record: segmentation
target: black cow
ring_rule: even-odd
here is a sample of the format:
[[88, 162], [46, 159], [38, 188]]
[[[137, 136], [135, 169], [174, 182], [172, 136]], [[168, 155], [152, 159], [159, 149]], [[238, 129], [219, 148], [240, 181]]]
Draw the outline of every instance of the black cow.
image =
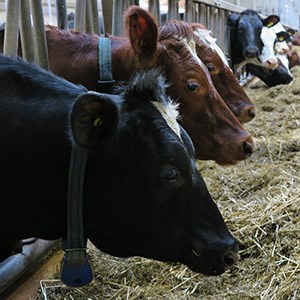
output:
[[[228, 28], [230, 31], [230, 36], [231, 60], [233, 65], [238, 65], [247, 60], [251, 60], [248, 62], [257, 63], [261, 63], [257, 59], [263, 54], [263, 58], [261, 59], [263, 64], [268, 60], [272, 53], [268, 53], [273, 50], [268, 48], [270, 47], [266, 43], [266, 41], [263, 41], [261, 36], [264, 25], [266, 27], [270, 27], [278, 23], [280, 19], [278, 16], [274, 15], [268, 16], [267, 18], [263, 18], [254, 10], [248, 9], [238, 13], [233, 13], [227, 17], [227, 22]], [[267, 53], [263, 53], [263, 46], [264, 47], [269, 47], [265, 49]]]
[[270, 87], [272, 87], [281, 84], [286, 84], [290, 83], [293, 79], [292, 75], [286, 67], [281, 61], [279, 58], [278, 62], [278, 66], [274, 69], [268, 69], [257, 65], [251, 64], [247, 64], [246, 67], [247, 72], [252, 74], [256, 76], [261, 79], [264, 83]]
[[203, 180], [196, 168], [193, 147], [187, 134], [181, 129], [176, 121], [176, 110], [165, 94], [165, 82], [156, 70], [137, 75], [121, 95], [108, 95], [89, 92], [82, 86], [76, 86], [34, 65], [15, 58], [0, 56], [0, 148], [1, 183], [0, 196], [1, 207], [0, 216], [0, 249], [28, 237], [35, 237], [49, 240], [67, 237], [67, 185], [71, 146], [87, 150], [88, 155], [83, 192], [84, 237], [89, 239], [100, 249], [112, 255], [126, 257], [137, 255], [164, 261], [172, 261], [184, 263], [194, 271], [210, 275], [219, 275], [237, 261], [237, 242], [229, 232], [217, 207], [211, 198]]

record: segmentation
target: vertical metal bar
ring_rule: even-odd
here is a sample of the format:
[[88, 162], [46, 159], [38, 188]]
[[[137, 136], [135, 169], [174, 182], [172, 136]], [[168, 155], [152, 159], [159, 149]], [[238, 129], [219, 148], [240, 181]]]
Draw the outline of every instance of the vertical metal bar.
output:
[[66, 0], [56, 0], [56, 4], [57, 18], [57, 24], [58, 28], [62, 29], [66, 29], [67, 27], [67, 9]]
[[161, 24], [160, 9], [159, 0], [149, 0], [149, 7], [148, 9], [151, 14], [157, 22], [158, 26], [161, 26]]
[[30, 0], [30, 5], [32, 14], [33, 28], [33, 33], [34, 41], [36, 52], [36, 63], [42, 67], [42, 68], [49, 69], [48, 56], [48, 50], [46, 44], [47, 43], [46, 38], [44, 24], [43, 10], [42, 5], [42, 1], [40, 0]]
[[85, 16], [86, 12], [86, 0], [76, 0], [75, 11], [75, 25], [74, 29], [77, 31], [84, 31]]
[[201, 23], [206, 26], [207, 26], [207, 21], [206, 6], [204, 4], [200, 4], [200, 23]]
[[122, 29], [123, 21], [122, 0], [114, 0], [113, 3], [113, 16], [112, 20], [113, 20], [112, 30], [112, 34], [115, 35], [120, 36], [123, 34]]
[[112, 34], [112, 29], [113, 11], [113, 1], [106, 1], [102, 0], [101, 2], [102, 6], [102, 10], [103, 22], [104, 30], [103, 28], [104, 33], [107, 33]]
[[194, 5], [192, 0], [186, 0], [185, 3], [185, 16], [184, 20], [187, 22], [193, 22], [195, 21], [194, 16]]
[[92, 15], [91, 6], [91, 1], [86, 1], [85, 14], [84, 19], [85, 17], [84, 27], [84, 31], [90, 33], [92, 33], [92, 22], [91, 13]]
[[7, 4], [6, 17], [5, 31], [4, 40], [4, 48], [3, 50], [4, 54], [8, 54], [13, 55], [17, 54], [18, 46], [18, 34], [19, 26], [20, 4], [20, 0], [8, 0]]
[[21, 0], [20, 15], [20, 33], [22, 52], [22, 56], [25, 60], [30, 61], [35, 61], [35, 56], [33, 46], [34, 42], [33, 41], [33, 33], [31, 19], [30, 7], [29, 0]]
[[220, 9], [219, 12], [219, 24], [222, 24], [219, 27], [219, 31], [218, 44], [225, 53], [225, 35], [227, 20], [225, 17], [225, 13], [224, 9]]
[[89, 2], [91, 3], [90, 4], [91, 14], [90, 12], [91, 18], [91, 25], [92, 33], [99, 35], [100, 34], [99, 17], [99, 11], [98, 4], [97, 0], [93, 0]]
[[178, 1], [176, 0], [168, 0], [168, 11], [167, 18], [170, 19], [179, 19], [179, 8]]

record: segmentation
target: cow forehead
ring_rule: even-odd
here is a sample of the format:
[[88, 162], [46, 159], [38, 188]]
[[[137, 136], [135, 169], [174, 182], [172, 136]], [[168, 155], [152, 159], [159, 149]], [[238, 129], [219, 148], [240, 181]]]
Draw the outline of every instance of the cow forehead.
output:
[[273, 28], [269, 28], [265, 26], [263, 26], [261, 34], [261, 39], [265, 46], [265, 44], [268, 44], [273, 43], [273, 45], [276, 39], [276, 33], [271, 29]]
[[188, 42], [187, 39], [183, 38], [181, 41], [185, 46], [197, 64], [203, 69], [205, 69], [205, 65], [204, 64], [198, 56], [196, 50], [196, 44], [194, 40], [192, 40]]
[[263, 25], [262, 21], [261, 20], [257, 14], [244, 14], [240, 16], [239, 27], [240, 25], [247, 26], [248, 24], [249, 28], [257, 28]]
[[264, 26], [263, 26], [261, 35], [261, 39], [263, 43], [263, 47], [262, 52], [260, 56], [260, 60], [261, 60], [263, 64], [268, 60], [270, 59], [274, 59], [275, 58], [274, 45], [276, 38], [276, 33], [271, 29]]
[[228, 62], [224, 53], [218, 45], [217, 46], [216, 40], [215, 38], [211, 36], [211, 31], [209, 30], [197, 28], [194, 32], [195, 35], [203, 42], [207, 45], [218, 54], [224, 63], [225, 64], [229, 67]]
[[286, 31], [283, 25], [279, 22], [278, 23], [271, 27], [270, 28], [276, 33], [278, 33], [282, 31]]
[[167, 105], [162, 104], [161, 102], [153, 101], [152, 102], [153, 104], [160, 113], [165, 120], [168, 126], [174, 131], [177, 136], [181, 139], [180, 128], [180, 127], [177, 121], [179, 115], [178, 110], [178, 104], [175, 103], [170, 101]]

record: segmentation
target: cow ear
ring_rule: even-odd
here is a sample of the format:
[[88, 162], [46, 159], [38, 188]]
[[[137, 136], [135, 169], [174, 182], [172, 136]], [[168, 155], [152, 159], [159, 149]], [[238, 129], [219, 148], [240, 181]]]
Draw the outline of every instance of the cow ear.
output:
[[276, 33], [277, 37], [277, 41], [280, 42], [286, 41], [290, 38], [290, 34], [289, 33], [285, 31], [281, 31], [281, 32]]
[[183, 127], [181, 125], [180, 128], [180, 132], [181, 138], [188, 153], [190, 157], [195, 158], [195, 150], [194, 145], [190, 137]]
[[294, 29], [290, 28], [289, 28], [285, 31], [287, 32], [291, 35], [290, 36], [294, 35], [296, 31]]
[[157, 49], [158, 37], [158, 27], [155, 21], [151, 15], [146, 11], [138, 6], [131, 6], [127, 11], [124, 16], [125, 26], [128, 32], [132, 47], [134, 51], [138, 56], [150, 57], [155, 53]]
[[70, 120], [73, 139], [79, 146], [90, 147], [98, 146], [104, 140], [109, 139], [115, 132], [117, 128], [119, 118], [117, 105], [115, 103], [114, 98], [118, 96], [89, 92], [78, 97], [71, 111]]
[[238, 20], [240, 16], [238, 13], [234, 13], [230, 14], [227, 18], [227, 24], [230, 29], [236, 28], [238, 21]]
[[263, 25], [269, 28], [275, 25], [280, 21], [280, 17], [276, 15], [271, 15], [269, 16], [263, 20]]

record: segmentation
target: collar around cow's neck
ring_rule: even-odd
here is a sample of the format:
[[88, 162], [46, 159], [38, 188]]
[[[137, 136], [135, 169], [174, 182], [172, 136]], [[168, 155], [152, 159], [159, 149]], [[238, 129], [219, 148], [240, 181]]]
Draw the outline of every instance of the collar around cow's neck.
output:
[[83, 219], [83, 211], [82, 207], [85, 170], [88, 156], [87, 149], [74, 145], [72, 147], [69, 169], [68, 190], [67, 224], [67, 240], [63, 241], [65, 253], [62, 263], [61, 270], [61, 281], [68, 286], [79, 287], [87, 284], [93, 280], [93, 274], [86, 250], [86, 240], [84, 236]]
[[98, 41], [99, 64], [99, 74], [98, 87], [98, 91], [104, 93], [110, 93], [112, 92], [112, 88], [115, 84], [115, 80], [113, 79], [112, 70], [111, 46], [111, 40], [108, 38], [104, 37], [100, 37]]

